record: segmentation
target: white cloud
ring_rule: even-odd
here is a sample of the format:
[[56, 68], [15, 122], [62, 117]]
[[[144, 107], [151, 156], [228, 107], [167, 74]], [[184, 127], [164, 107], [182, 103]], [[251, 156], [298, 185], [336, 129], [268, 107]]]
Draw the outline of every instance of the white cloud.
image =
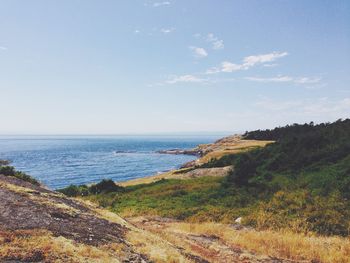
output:
[[7, 47], [3, 46], [0, 46], [0, 50], [7, 50]]
[[176, 28], [162, 28], [160, 31], [165, 34], [168, 34], [176, 30], [174, 29]]
[[[286, 52], [275, 52], [277, 51], [265, 54], [248, 56], [244, 58], [241, 64], [237, 64], [227, 61], [222, 62], [220, 70], [214, 73], [225, 72], [232, 72], [242, 70], [246, 70], [257, 65], [262, 64], [267, 65], [264, 63], [272, 62], [278, 59], [288, 55], [288, 53]], [[209, 34], [208, 37], [210, 39], [216, 38], [214, 36]], [[207, 70], [207, 72], [211, 72], [208, 74], [213, 74], [212, 70]]]
[[302, 78], [298, 78], [294, 80], [296, 83], [303, 84], [312, 84], [317, 83], [321, 81], [321, 78], [316, 78], [300, 77]]
[[172, 4], [168, 1], [165, 1], [161, 2], [157, 2], [153, 3], [153, 7], [157, 7], [169, 5]]
[[281, 58], [288, 55], [288, 53], [286, 52], [275, 52], [277, 51], [270, 53], [267, 54], [257, 55], [248, 56], [243, 59], [243, 66], [248, 68], [262, 63], [272, 62], [279, 58]]
[[313, 78], [305, 77], [294, 77], [278, 75], [277, 77], [264, 78], [258, 77], [246, 77], [245, 79], [252, 81], [261, 82], [291, 82], [297, 84], [315, 84], [320, 82], [321, 80], [321, 78], [311, 77]]
[[204, 48], [191, 46], [188, 48], [193, 51], [195, 57], [200, 58], [204, 58], [204, 57], [208, 56], [208, 55], [207, 51]]
[[231, 72], [241, 70], [243, 69], [243, 66], [238, 64], [235, 64], [227, 61], [223, 61], [225, 62], [222, 62], [221, 69], [222, 72]]
[[[202, 78], [195, 75], [188, 74], [186, 75], [176, 76], [172, 76], [172, 78], [168, 80], [166, 80], [163, 84], [167, 84], [186, 83], [192, 83], [205, 84], [209, 84], [224, 83], [236, 81], [236, 79], [232, 78]], [[161, 84], [153, 84], [152, 86], [161, 85]], [[150, 86], [151, 88], [151, 85], [149, 85]]]
[[206, 79], [199, 78], [193, 75], [184, 75], [180, 76], [176, 76], [170, 80], [167, 80], [166, 83], [170, 84], [174, 84], [179, 82], [194, 83], [199, 83], [207, 81]]
[[252, 81], [261, 82], [291, 82], [295, 80], [291, 77], [287, 76], [278, 76], [276, 77], [267, 78], [253, 77], [246, 77], [245, 79]]
[[221, 71], [221, 69], [217, 67], [213, 67], [209, 69], [204, 73], [207, 74], [215, 74]]
[[140, 30], [136, 29], [134, 31], [135, 34], [139, 34], [140, 32]]
[[214, 50], [223, 49], [224, 47], [224, 45], [223, 40], [217, 40], [219, 41], [215, 41], [213, 44], [213, 48]]
[[223, 49], [224, 48], [224, 44], [223, 40], [218, 39], [213, 33], [209, 33], [207, 36], [207, 41], [212, 43], [212, 48], [215, 50]]

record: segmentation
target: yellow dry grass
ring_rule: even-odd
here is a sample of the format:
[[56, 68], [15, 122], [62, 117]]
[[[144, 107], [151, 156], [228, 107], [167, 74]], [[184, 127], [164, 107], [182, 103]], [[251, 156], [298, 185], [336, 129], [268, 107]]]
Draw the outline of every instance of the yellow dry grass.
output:
[[160, 237], [147, 231], [142, 230], [138, 229], [134, 229], [133, 231], [129, 231], [126, 237], [126, 240], [131, 243], [136, 251], [146, 255], [154, 262], [174, 263], [177, 262], [181, 263], [188, 262], [192, 262], [185, 257], [184, 257], [174, 245], [168, 242], [162, 237]]
[[212, 149], [209, 153], [200, 158], [195, 162], [198, 164], [203, 164], [208, 162], [212, 159], [218, 159], [224, 156], [225, 155], [232, 154], [236, 154], [241, 152], [248, 151], [254, 149], [258, 147], [262, 147], [266, 146], [266, 145], [274, 142], [275, 141], [270, 141], [250, 140], [237, 140], [227, 143], [225, 143], [213, 144]]
[[[254, 149], [258, 147], [263, 147], [269, 144], [275, 142], [273, 141], [245, 140], [235, 139], [229, 142], [213, 144], [201, 145], [200, 144], [199, 148], [208, 149], [212, 149], [206, 154], [197, 160], [196, 161], [196, 165], [201, 165], [208, 162], [212, 159], [218, 159], [228, 154], [234, 154]], [[135, 179], [123, 182], [116, 182], [121, 186], [125, 187], [130, 186], [141, 184], [147, 184], [152, 183], [158, 181], [162, 179], [187, 179], [191, 177], [186, 176], [186, 172], [187, 168], [175, 170], [155, 175], [142, 178]]]
[[168, 231], [180, 231], [186, 233], [213, 235], [217, 236], [224, 240], [227, 244], [239, 246], [243, 248], [257, 253], [281, 258], [285, 258], [293, 260], [303, 260], [327, 263], [350, 263], [350, 237], [325, 237], [309, 234], [307, 235], [294, 233], [286, 231], [282, 232], [268, 231], [242, 230], [235, 230], [227, 225], [212, 223], [193, 224], [189, 223], [173, 223], [169, 226]]
[[88, 262], [120, 262], [114, 253], [121, 249], [119, 244], [111, 244], [108, 246], [100, 247], [96, 247], [83, 244], [79, 244], [63, 237], [53, 237], [50, 232], [43, 230], [19, 230], [15, 231], [0, 231], [0, 260], [9, 260], [29, 262], [37, 260], [37, 261], [52, 262], [69, 262], [73, 263]]
[[131, 224], [116, 214], [107, 210], [98, 208], [95, 203], [93, 203], [87, 200], [79, 200], [82, 202], [95, 212], [98, 216], [111, 222], [116, 223], [122, 225], [128, 229], [125, 239], [131, 245], [136, 252], [144, 254], [154, 262], [190, 262], [180, 253], [178, 249], [161, 237], [154, 234], [150, 232], [136, 227]]
[[12, 184], [3, 182], [0, 182], [0, 186], [9, 190], [26, 196], [33, 201], [37, 203], [43, 204], [48, 206], [52, 206], [60, 209], [71, 215], [76, 215], [74, 214], [80, 213], [77, 210], [72, 207], [60, 202], [54, 201], [51, 200], [50, 197], [64, 197], [63, 194], [53, 192], [49, 193], [46, 193], [40, 192], [40, 195], [34, 193], [36, 192], [32, 190], [32, 189]]
[[155, 175], [142, 178], [134, 179], [123, 182], [117, 182], [118, 185], [123, 186], [123, 187], [136, 185], [141, 184], [147, 184], [152, 183], [158, 181], [162, 179], [172, 179], [177, 178], [180, 176], [173, 172], [180, 171], [181, 169], [178, 170], [174, 170], [167, 172]]

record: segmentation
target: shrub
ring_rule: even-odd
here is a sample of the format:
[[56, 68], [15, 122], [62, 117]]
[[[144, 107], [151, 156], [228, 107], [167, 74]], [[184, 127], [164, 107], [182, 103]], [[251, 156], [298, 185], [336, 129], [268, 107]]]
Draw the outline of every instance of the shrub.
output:
[[300, 191], [290, 192], [280, 191], [274, 194], [271, 200], [267, 202], [261, 202], [255, 210], [245, 218], [245, 223], [253, 226], [260, 230], [267, 229], [273, 229], [277, 230], [284, 229], [290, 229], [296, 232], [306, 232], [310, 231], [327, 235], [343, 235], [345, 236], [349, 234], [349, 223], [350, 219], [349, 204], [336, 191], [327, 197], [313, 196], [306, 190], [298, 190]]
[[39, 183], [37, 180], [30, 176], [22, 172], [16, 171], [14, 167], [12, 166], [6, 165], [10, 163], [7, 161], [0, 160], [0, 174], [6, 176], [10, 176], [15, 177], [24, 181], [26, 181], [31, 183], [35, 185], [39, 185]]
[[83, 196], [87, 196], [92, 194], [96, 195], [97, 194], [113, 192], [123, 192], [124, 188], [115, 184], [114, 181], [110, 180], [103, 179], [102, 181], [96, 184], [90, 185], [92, 186], [82, 185], [78, 186], [74, 185], [71, 185], [65, 188], [59, 189], [57, 191], [71, 197]]
[[89, 192], [93, 194], [95, 194], [113, 192], [123, 191], [123, 187], [116, 185], [115, 182], [109, 179], [110, 180], [103, 179], [102, 181], [96, 184], [89, 187]]

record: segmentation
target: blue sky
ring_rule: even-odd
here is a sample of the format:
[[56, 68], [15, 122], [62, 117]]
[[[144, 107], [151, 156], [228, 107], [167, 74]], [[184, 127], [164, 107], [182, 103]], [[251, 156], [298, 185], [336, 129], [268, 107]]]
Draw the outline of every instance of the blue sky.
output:
[[0, 10], [0, 107], [1, 117], [0, 134], [91, 134], [209, 132], [223, 131], [234, 132], [260, 128], [267, 128], [292, 123], [332, 121], [350, 116], [350, 1], [304, 1], [300, 0], [184, 1], [151, 1], [147, 0], [121, 1], [34, 0], [30, 1], [2, 0]]

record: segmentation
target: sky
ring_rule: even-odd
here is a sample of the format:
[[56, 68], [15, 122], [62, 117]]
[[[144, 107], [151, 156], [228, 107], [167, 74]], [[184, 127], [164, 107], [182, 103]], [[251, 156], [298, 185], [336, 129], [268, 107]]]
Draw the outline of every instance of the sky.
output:
[[329, 122], [350, 116], [350, 1], [344, 0], [231, 0], [212, 1], [206, 0], [137, 0], [131, 1], [93, 0], [33, 0], [29, 1], [0, 0], [0, 134], [106, 134], [234, 132], [275, 127], [295, 123], [316, 122]]

